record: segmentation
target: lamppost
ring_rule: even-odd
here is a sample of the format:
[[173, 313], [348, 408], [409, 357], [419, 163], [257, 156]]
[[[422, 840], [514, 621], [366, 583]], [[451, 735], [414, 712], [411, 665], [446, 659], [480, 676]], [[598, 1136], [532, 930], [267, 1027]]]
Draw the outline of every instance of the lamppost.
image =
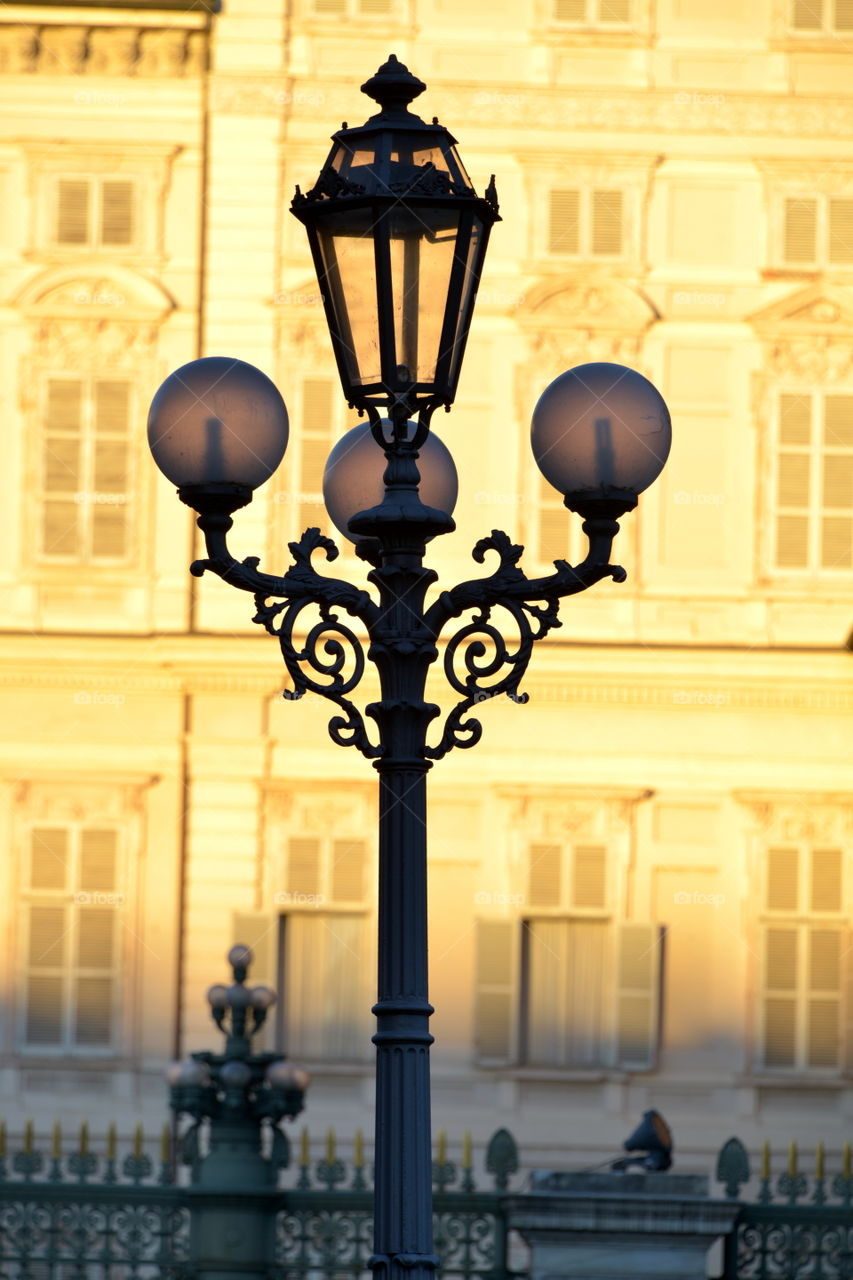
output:
[[[482, 731], [471, 709], [500, 693], [523, 703], [520, 687], [535, 643], [559, 625], [559, 601], [609, 577], [621, 583], [626, 572], [608, 561], [619, 519], [661, 471], [672, 439], [667, 405], [650, 382], [632, 370], [612, 364], [590, 364], [564, 373], [547, 387], [534, 410], [531, 438], [535, 461], [571, 511], [581, 514], [590, 549], [578, 566], [558, 560], [548, 576], [528, 579], [518, 564], [523, 549], [497, 529], [476, 543], [473, 558], [497, 557], [492, 572], [445, 590], [427, 603], [425, 595], [438, 576], [423, 564], [427, 541], [452, 530], [457, 478], [450, 454], [430, 432], [431, 413], [453, 401], [490, 229], [499, 216], [493, 179], [483, 199], [476, 195], [445, 127], [426, 124], [407, 107], [425, 86], [393, 57], [362, 87], [381, 107], [361, 128], [341, 128], [315, 186], [303, 195], [298, 189], [291, 209], [307, 228], [344, 394], [369, 419], [338, 442], [325, 471], [324, 496], [331, 519], [368, 563], [374, 593], [316, 571], [311, 559], [320, 549], [333, 561], [338, 549], [315, 527], [289, 546], [295, 561], [282, 577], [260, 572], [256, 556], [238, 563], [227, 548], [232, 515], [275, 470], [287, 444], [288, 422], [283, 400], [269, 378], [243, 362], [216, 357], [195, 361], [168, 377], [153, 399], [148, 434], [155, 460], [198, 516], [209, 556], [191, 566], [198, 577], [208, 570], [255, 597], [255, 620], [277, 637], [293, 687], [285, 696], [322, 695], [338, 707], [328, 727], [335, 743], [358, 748], [379, 772], [379, 942], [377, 1018], [374, 1268], [396, 1279], [424, 1280], [438, 1264], [432, 1244], [427, 969], [426, 773], [450, 749], [475, 746]], [[425, 700], [425, 678], [444, 641], [444, 673], [458, 700], [430, 742], [427, 735], [441, 708]], [[377, 668], [382, 698], [360, 710], [351, 698], [369, 660]], [[310, 607], [320, 612], [313, 624], [302, 615]]]

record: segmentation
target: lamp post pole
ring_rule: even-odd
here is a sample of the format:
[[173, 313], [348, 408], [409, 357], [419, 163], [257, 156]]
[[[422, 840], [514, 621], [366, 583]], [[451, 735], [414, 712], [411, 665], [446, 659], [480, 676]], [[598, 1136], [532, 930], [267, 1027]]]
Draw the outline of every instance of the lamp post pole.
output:
[[[667, 406], [649, 381], [623, 366], [593, 363], [562, 374], [545, 390], [534, 411], [531, 442], [538, 467], [584, 522], [590, 550], [577, 566], [558, 559], [551, 574], [529, 580], [518, 564], [523, 549], [496, 529], [474, 546], [475, 561], [492, 558], [492, 571], [443, 591], [427, 604], [426, 593], [438, 576], [423, 564], [427, 541], [452, 531], [457, 476], [448, 450], [429, 432], [432, 412], [453, 402], [490, 228], [499, 217], [493, 180], [483, 198], [476, 196], [446, 128], [424, 124], [407, 106], [426, 87], [393, 57], [362, 87], [381, 107], [363, 126], [334, 134], [332, 151], [313, 189], [294, 198], [293, 212], [307, 227], [344, 394], [369, 420], [339, 441], [327, 464], [323, 491], [331, 520], [371, 566], [369, 591], [315, 569], [316, 552], [334, 561], [338, 548], [315, 527], [289, 546], [295, 561], [282, 577], [260, 572], [255, 556], [238, 563], [227, 547], [232, 515], [279, 464], [287, 442], [288, 420], [282, 397], [265, 375], [240, 361], [209, 356], [172, 373], [153, 398], [148, 434], [155, 460], [198, 516], [208, 556], [191, 567], [196, 576], [208, 571], [255, 597], [255, 621], [278, 638], [292, 687], [285, 697], [316, 693], [337, 706], [328, 728], [334, 742], [358, 748], [379, 772], [379, 962], [378, 966], [374, 1253], [370, 1265], [386, 1280], [425, 1280], [438, 1265], [432, 1241], [426, 842], [426, 776], [434, 760], [477, 743], [483, 730], [471, 709], [500, 694], [524, 703], [520, 687], [535, 643], [559, 625], [559, 602], [609, 577], [620, 583], [627, 575], [609, 559], [619, 519], [662, 470], [672, 438]], [[457, 699], [431, 743], [428, 731], [441, 710], [425, 699], [425, 680], [443, 645], [444, 675]], [[369, 660], [379, 674], [381, 700], [360, 709], [351, 699]]]

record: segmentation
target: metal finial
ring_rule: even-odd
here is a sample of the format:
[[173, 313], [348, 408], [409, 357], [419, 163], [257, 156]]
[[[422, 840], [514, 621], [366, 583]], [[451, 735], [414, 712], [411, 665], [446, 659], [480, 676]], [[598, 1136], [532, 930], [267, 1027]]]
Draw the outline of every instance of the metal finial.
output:
[[397, 59], [395, 54], [391, 54], [387, 62], [383, 64], [373, 76], [361, 86], [361, 91], [378, 102], [383, 112], [407, 112], [408, 104], [426, 89], [427, 85], [409, 72], [408, 68]]

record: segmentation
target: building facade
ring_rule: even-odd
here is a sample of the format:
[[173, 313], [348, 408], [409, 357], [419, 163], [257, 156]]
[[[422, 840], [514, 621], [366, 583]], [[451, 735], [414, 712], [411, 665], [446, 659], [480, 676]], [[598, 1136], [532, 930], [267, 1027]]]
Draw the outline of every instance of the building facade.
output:
[[[325, 519], [319, 495], [326, 456], [351, 419], [342, 400], [303, 230], [287, 211], [296, 184], [312, 185], [334, 129], [373, 110], [357, 88], [393, 51], [430, 87], [415, 109], [450, 126], [478, 190], [496, 173], [503, 220], [493, 234], [455, 409], [435, 424], [461, 475], [456, 533], [430, 549], [443, 583], [472, 576], [471, 547], [495, 526], [525, 545], [527, 572], [583, 557], [581, 529], [537, 473], [526, 441], [535, 398], [559, 371], [595, 359], [633, 365], [659, 385], [673, 413], [674, 446], [665, 474], [623, 524], [614, 555], [629, 573], [563, 605], [561, 628], [539, 646], [525, 683], [530, 702], [483, 707], [483, 742], [438, 764], [429, 778], [434, 1124], [483, 1144], [499, 1121], [514, 1131], [529, 1166], [593, 1164], [614, 1153], [642, 1110], [656, 1106], [672, 1124], [681, 1168], [703, 1171], [727, 1134], [839, 1146], [853, 1121], [853, 806], [850, 631], [853, 562], [853, 7], [844, 0], [505, 0], [499, 10], [479, 0], [225, 0], [221, 7], [128, 1], [119, 5], [5, 5], [0, 20], [0, 360], [4, 423], [0, 767], [4, 849], [0, 911], [5, 997], [0, 1008], [0, 1110], [17, 1130], [24, 1119], [160, 1124], [167, 1061], [215, 1042], [203, 999], [232, 940], [254, 945], [255, 976], [281, 992], [266, 1038], [311, 1070], [311, 1128], [370, 1131], [373, 1092], [370, 1006], [375, 958], [376, 778], [363, 759], [329, 742], [325, 704], [283, 701], [283, 665], [241, 594], [186, 572], [197, 548], [192, 518], [149, 461], [144, 431], [148, 400], [168, 372], [200, 354], [232, 354], [259, 366], [280, 385], [292, 419], [285, 464], [235, 521], [234, 550], [282, 573], [298, 532]], [[362, 578], [366, 567], [344, 548], [340, 572]], [[447, 701], [438, 670], [431, 696]]]

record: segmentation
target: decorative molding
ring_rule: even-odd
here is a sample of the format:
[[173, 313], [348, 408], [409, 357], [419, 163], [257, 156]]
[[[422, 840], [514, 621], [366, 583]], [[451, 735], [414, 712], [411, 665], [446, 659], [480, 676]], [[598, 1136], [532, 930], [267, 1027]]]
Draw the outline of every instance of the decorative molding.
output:
[[201, 75], [206, 68], [207, 56], [206, 50], [207, 34], [203, 29], [132, 27], [125, 26], [107, 27], [87, 25], [46, 24], [40, 25], [5, 23], [0, 26], [0, 73], [15, 74], [117, 76], [186, 78]]
[[807, 793], [734, 791], [734, 799], [750, 811], [753, 822], [764, 838], [786, 842], [853, 843], [853, 792], [823, 793]]

